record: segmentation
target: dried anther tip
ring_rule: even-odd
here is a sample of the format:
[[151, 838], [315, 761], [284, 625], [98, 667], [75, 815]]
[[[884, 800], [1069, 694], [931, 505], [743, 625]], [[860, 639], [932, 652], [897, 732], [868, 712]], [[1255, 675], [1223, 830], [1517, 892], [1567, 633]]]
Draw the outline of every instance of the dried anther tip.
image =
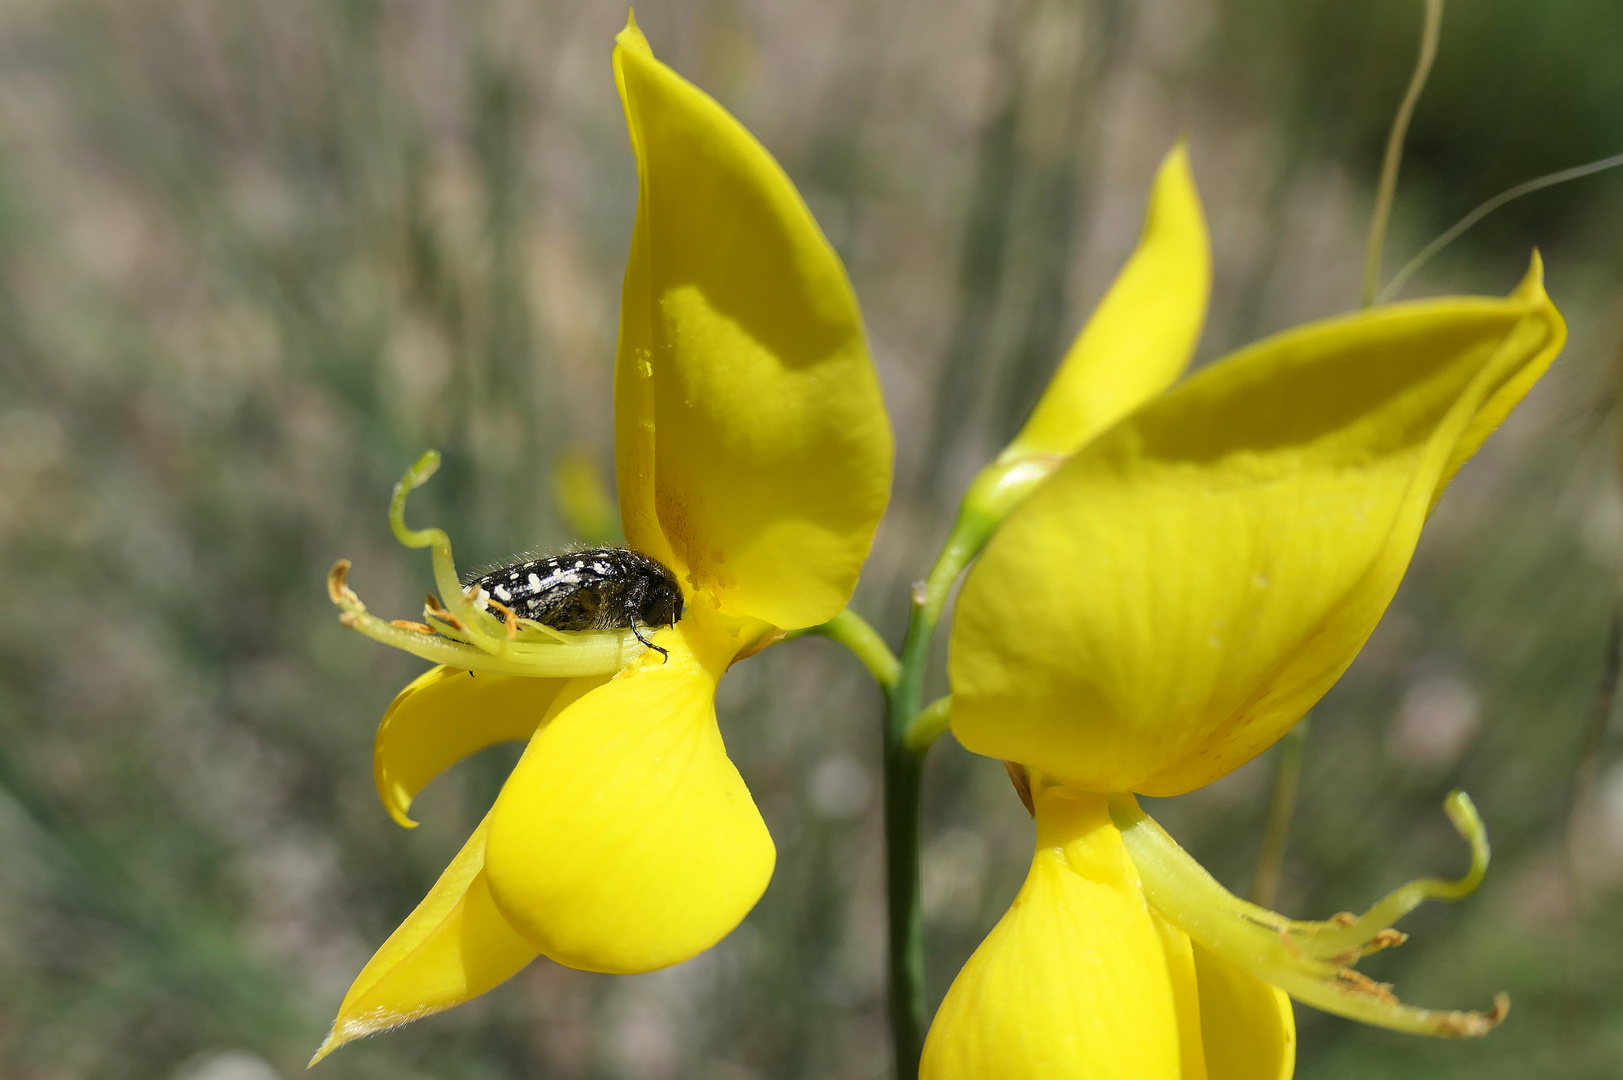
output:
[[487, 597], [485, 601], [489, 606], [496, 609], [503, 615], [507, 640], [514, 640], [518, 632], [518, 625], [516, 613], [510, 608], [494, 598]]
[[346, 575], [352, 565], [346, 558], [335, 561], [329, 572], [327, 580], [327, 588], [329, 597], [334, 604], [342, 606], [352, 606], [364, 612], [365, 606], [357, 595], [346, 583]]
[[1391, 992], [1393, 984], [1377, 982], [1369, 977], [1351, 968], [1343, 968], [1338, 974], [1338, 978], [1356, 991], [1370, 995], [1387, 1004], [1397, 1004], [1399, 999]]
[[1023, 804], [1033, 818], [1035, 817], [1034, 803], [1028, 774], [1024, 766], [1012, 761], [1003, 761], [1008, 776]]
[[1468, 1038], [1484, 1036], [1498, 1026], [1508, 1015], [1511, 1003], [1508, 994], [1501, 992], [1496, 995], [1492, 1009], [1486, 1013], [1472, 1012], [1452, 1012], [1440, 1014], [1437, 1019], [1437, 1033], [1446, 1037]]
[[428, 616], [441, 622], [460, 632], [467, 632], [467, 625], [448, 609], [444, 607], [435, 595], [431, 593], [425, 597], [425, 610]]

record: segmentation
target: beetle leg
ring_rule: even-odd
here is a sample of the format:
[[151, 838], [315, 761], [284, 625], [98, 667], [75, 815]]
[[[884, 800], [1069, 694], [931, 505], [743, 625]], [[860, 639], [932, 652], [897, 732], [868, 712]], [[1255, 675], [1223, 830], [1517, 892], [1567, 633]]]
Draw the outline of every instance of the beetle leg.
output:
[[668, 662], [668, 650], [652, 643], [648, 638], [644, 637], [638, 627], [635, 619], [630, 620], [630, 629], [636, 638], [649, 649], [660, 652], [664, 658], [664, 662]]

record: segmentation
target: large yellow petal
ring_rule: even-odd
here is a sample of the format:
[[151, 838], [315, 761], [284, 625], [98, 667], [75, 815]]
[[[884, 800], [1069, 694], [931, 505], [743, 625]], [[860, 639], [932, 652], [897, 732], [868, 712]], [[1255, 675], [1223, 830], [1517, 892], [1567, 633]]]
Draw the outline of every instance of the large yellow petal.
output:
[[460, 760], [499, 742], [526, 740], [560, 708], [590, 688], [606, 681], [608, 676], [551, 679], [471, 672], [440, 665], [425, 672], [397, 695], [382, 720], [375, 739], [374, 756], [375, 781], [383, 804], [398, 823], [409, 828], [417, 824], [407, 816], [413, 797], [434, 777]]
[[1180, 143], [1163, 161], [1153, 186], [1138, 246], [1071, 347], [1029, 419], [999, 460], [1010, 460], [1035, 454], [1066, 456], [1170, 385], [1183, 372], [1194, 354], [1204, 320], [1210, 285], [1210, 248], [1205, 218], [1190, 168], [1186, 146]]
[[344, 998], [329, 1036], [311, 1061], [312, 1065], [344, 1043], [448, 1009], [487, 991], [521, 970], [538, 952], [506, 923], [491, 901], [483, 870], [489, 820], [488, 815], [428, 894], [364, 967]]
[[712, 701], [717, 679], [733, 655], [734, 645], [695, 616], [653, 638], [670, 652], [667, 662], [654, 653], [559, 713], [533, 740], [499, 796], [493, 814], [487, 868], [495, 901], [508, 920], [549, 957], [576, 968], [617, 973], [648, 971], [684, 960], [715, 944], [741, 921], [766, 888], [775, 860], [774, 846], [745, 785], [723, 748]]
[[1537, 261], [1522, 288], [1507, 299], [1458, 298], [1399, 305], [1309, 325], [1272, 338], [1203, 371], [1081, 450], [1012, 514], [969, 576], [958, 606], [950, 653], [954, 733], [971, 751], [1031, 765], [1082, 789], [1170, 795], [1205, 784], [1258, 754], [1300, 718], [1345, 669], [1376, 624], [1405, 572], [1427, 512], [1453, 471], [1551, 361], [1565, 339], [1564, 323], [1542, 290]]
[[1199, 994], [1200, 1021], [1208, 1080], [1290, 1080], [1294, 1070], [1296, 1038], [1292, 1005], [1286, 992], [1242, 971], [1218, 955], [1196, 944], [1192, 947]]
[[617, 476], [627, 542], [672, 566], [692, 591], [708, 594], [723, 614], [759, 618], [785, 629], [818, 624], [837, 614], [849, 598], [889, 495], [893, 444], [856, 301], [841, 264], [787, 176], [763, 147], [715, 101], [656, 60], [633, 22], [619, 36], [614, 66], [638, 163], [640, 198], [623, 291], [616, 383]]
[[1030, 873], [1014, 903], [955, 979], [934, 1019], [923, 1052], [921, 1080], [1035, 1080], [1178, 1080], [1181, 1076], [1179, 1027], [1163, 944], [1139, 887], [1138, 876], [1100, 797], [1052, 788], [1034, 791], [1038, 847]]

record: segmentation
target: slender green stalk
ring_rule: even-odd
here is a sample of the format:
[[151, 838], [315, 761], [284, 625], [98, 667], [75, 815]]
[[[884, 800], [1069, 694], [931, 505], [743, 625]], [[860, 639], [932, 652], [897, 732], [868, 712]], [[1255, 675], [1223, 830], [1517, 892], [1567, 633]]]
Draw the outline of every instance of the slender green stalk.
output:
[[1275, 902], [1298, 793], [1309, 721], [1309, 717], [1305, 717], [1280, 740], [1269, 813], [1253, 879], [1251, 899], [1258, 906], [1271, 909]]
[[1483, 202], [1431, 242], [1397, 272], [1392, 279], [1381, 291], [1377, 301], [1384, 302], [1392, 297], [1433, 257], [1470, 228], [1497, 209], [1514, 200], [1528, 194], [1623, 165], [1623, 154], [1616, 154], [1581, 165], [1546, 174], [1514, 186]]
[[951, 696], [947, 695], [936, 699], [917, 714], [906, 735], [905, 740], [909, 748], [920, 754], [927, 752], [929, 748], [949, 727], [951, 716]]
[[[933, 604], [928, 582], [914, 585], [912, 609], [897, 680], [887, 689], [884, 733], [884, 819], [886, 844], [889, 951], [890, 1015], [897, 1080], [916, 1080], [928, 1020], [925, 987], [921, 893], [920, 815], [923, 768], [929, 744], [908, 739], [921, 712], [923, 686], [931, 642], [953, 573], [940, 591], [940, 601]], [[937, 564], [938, 571], [952, 549]]]
[[1405, 140], [1412, 114], [1428, 78], [1436, 54], [1443, 12], [1443, 0], [1427, 0], [1420, 52], [1410, 83], [1393, 121], [1385, 151], [1375, 207], [1370, 223], [1364, 271], [1362, 307], [1373, 305], [1379, 289], [1380, 263]]
[[862, 661], [886, 695], [883, 734], [884, 820], [887, 874], [889, 1009], [897, 1080], [916, 1080], [928, 1022], [921, 895], [921, 798], [924, 765], [929, 748], [949, 725], [951, 697], [943, 697], [923, 706], [923, 692], [933, 638], [953, 585], [985, 544], [1010, 506], [994, 498], [1006, 478], [1000, 473], [982, 485], [981, 497], [967, 497], [928, 578], [913, 584], [909, 622], [900, 658], [891, 653], [878, 633], [858, 615], [848, 609], [822, 625], [801, 632], [822, 635], [843, 644]]
[[849, 609], [845, 609], [827, 622], [800, 632], [827, 637], [843, 645], [861, 661], [881, 688], [887, 690], [896, 683], [901, 665], [877, 631], [863, 618]]

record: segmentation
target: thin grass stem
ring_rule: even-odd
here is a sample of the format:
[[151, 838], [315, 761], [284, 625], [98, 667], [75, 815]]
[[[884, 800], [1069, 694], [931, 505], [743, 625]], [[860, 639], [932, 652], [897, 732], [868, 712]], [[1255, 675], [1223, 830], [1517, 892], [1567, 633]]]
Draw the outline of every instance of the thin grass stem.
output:
[[1280, 740], [1267, 822], [1254, 873], [1250, 899], [1260, 907], [1274, 908], [1298, 794], [1310, 717], [1305, 717]]
[[1551, 187], [1623, 165], [1623, 152], [1581, 165], [1553, 172], [1519, 184], [1485, 201], [1432, 241], [1395, 274], [1378, 296], [1378, 302], [1387, 302], [1431, 259], [1485, 217], [1515, 199]]
[[1385, 150], [1374, 210], [1372, 214], [1366, 249], [1363, 284], [1362, 307], [1374, 305], [1379, 289], [1380, 265], [1406, 137], [1414, 109], [1427, 81], [1436, 55], [1443, 13], [1443, 0], [1426, 0], [1426, 9], [1419, 56], [1407, 90], [1394, 117]]

